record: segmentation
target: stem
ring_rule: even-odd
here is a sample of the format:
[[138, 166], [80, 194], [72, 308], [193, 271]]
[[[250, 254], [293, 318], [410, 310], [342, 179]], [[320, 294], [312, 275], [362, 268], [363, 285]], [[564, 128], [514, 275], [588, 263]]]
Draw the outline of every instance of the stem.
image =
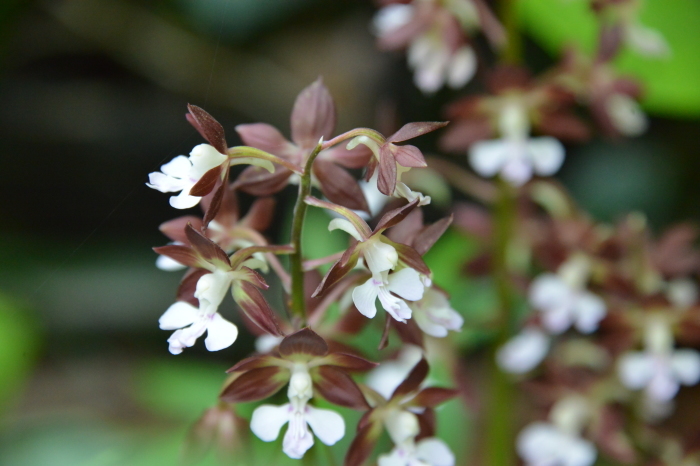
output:
[[515, 198], [513, 189], [507, 181], [498, 179], [499, 197], [495, 206], [495, 230], [493, 260], [493, 271], [499, 304], [498, 327], [499, 333], [490, 352], [491, 376], [489, 391], [490, 397], [488, 406], [486, 434], [486, 464], [493, 466], [509, 466], [515, 464], [512, 416], [514, 405], [514, 389], [507, 376], [496, 364], [496, 352], [510, 337], [512, 324], [513, 296], [508, 267], [508, 250], [515, 221]]
[[506, 30], [506, 42], [505, 46], [502, 50], [501, 58], [504, 63], [511, 64], [519, 64], [522, 60], [522, 37], [520, 33], [517, 6], [518, 0], [501, 0], [500, 5], [500, 12], [501, 19]]
[[292, 315], [300, 319], [303, 326], [306, 322], [306, 314], [304, 286], [304, 277], [302, 253], [302, 232], [307, 205], [304, 201], [311, 191], [311, 178], [313, 162], [322, 149], [322, 142], [319, 142], [307, 159], [304, 169], [300, 179], [298, 196], [294, 210], [294, 214], [291, 235], [291, 243], [294, 248], [294, 252], [290, 257], [291, 291], [291, 307]]

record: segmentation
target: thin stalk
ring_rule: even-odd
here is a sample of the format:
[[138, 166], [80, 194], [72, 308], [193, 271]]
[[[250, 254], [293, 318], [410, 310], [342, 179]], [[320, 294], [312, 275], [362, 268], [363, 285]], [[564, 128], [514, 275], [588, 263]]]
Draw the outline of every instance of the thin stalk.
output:
[[496, 351], [510, 338], [513, 318], [513, 293], [508, 266], [508, 250], [514, 228], [516, 210], [514, 190], [506, 180], [498, 179], [499, 197], [495, 206], [495, 227], [493, 261], [492, 265], [499, 306], [498, 325], [499, 333], [490, 352], [491, 372], [490, 386], [488, 391], [490, 398], [488, 405], [486, 435], [486, 464], [490, 466], [509, 466], [515, 464], [514, 451], [514, 440], [512, 418], [515, 392], [512, 384], [508, 378], [496, 364]]
[[511, 64], [520, 64], [523, 56], [522, 51], [523, 45], [519, 27], [518, 8], [518, 0], [501, 0], [500, 5], [500, 17], [506, 31], [506, 43], [504, 48], [502, 49], [501, 58], [504, 63]]
[[310, 194], [311, 188], [311, 178], [313, 162], [322, 149], [322, 142], [319, 142], [307, 159], [304, 170], [300, 178], [298, 196], [294, 209], [294, 214], [291, 235], [291, 243], [294, 248], [294, 253], [290, 255], [291, 295], [291, 307], [292, 315], [300, 319], [302, 325], [306, 325], [306, 312], [304, 286], [304, 278], [302, 248], [302, 232], [307, 205], [303, 200]]

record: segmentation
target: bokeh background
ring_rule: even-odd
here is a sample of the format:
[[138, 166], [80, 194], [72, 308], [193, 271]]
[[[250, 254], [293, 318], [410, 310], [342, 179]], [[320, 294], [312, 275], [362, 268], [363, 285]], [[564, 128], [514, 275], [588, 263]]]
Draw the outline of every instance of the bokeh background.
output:
[[[360, 0], [1, 0], [0, 5], [0, 369], [0, 465], [146, 465], [175, 464], [188, 427], [215, 400], [226, 369], [252, 349], [252, 338], [243, 336], [232, 349], [211, 355], [199, 345], [176, 357], [167, 353], [167, 333], [157, 329], [157, 319], [172, 301], [181, 274], [158, 271], [151, 247], [166, 243], [157, 226], [175, 216], [164, 195], [146, 188], [147, 174], [178, 154], [187, 154], [201, 139], [184, 119], [187, 102], [204, 107], [225, 125], [230, 145], [239, 144], [233, 128], [236, 124], [265, 121], [288, 133], [290, 111], [297, 93], [321, 74], [334, 96], [339, 110], [339, 132], [363, 125], [391, 131], [398, 122], [440, 119], [442, 105], [456, 96], [480, 90], [479, 75], [466, 91], [442, 91], [428, 98], [414, 88], [402, 55], [377, 52], [370, 29], [374, 3]], [[652, 117], [649, 133], [637, 139], [614, 141], [597, 138], [585, 145], [571, 148], [560, 178], [595, 218], [612, 221], [631, 209], [643, 211], [657, 231], [675, 221], [700, 219], [700, 160], [698, 153], [700, 102], [700, 8], [694, 0], [649, 1], [644, 23], [661, 31], [670, 43], [674, 54], [661, 63], [622, 56], [619, 68], [640, 77], [649, 89], [645, 104]], [[582, 1], [523, 1], [521, 19], [526, 34], [526, 61], [539, 71], [551, 64], [564, 43], [573, 40], [591, 47], [595, 26]], [[285, 195], [272, 234], [284, 225]], [[281, 453], [268, 459], [270, 465], [282, 460]], [[452, 159], [464, 165], [463, 155]]]

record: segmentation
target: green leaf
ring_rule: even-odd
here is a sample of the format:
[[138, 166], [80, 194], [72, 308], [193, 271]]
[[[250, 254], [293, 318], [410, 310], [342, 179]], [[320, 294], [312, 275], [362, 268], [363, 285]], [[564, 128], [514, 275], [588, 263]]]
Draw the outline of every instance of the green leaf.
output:
[[[680, 117], [692, 117], [700, 115], [700, 88], [697, 84], [697, 78], [700, 74], [700, 43], [697, 39], [697, 33], [700, 29], [700, 3], [695, 0], [646, 0], [640, 13], [640, 22], [645, 26], [656, 30], [662, 34], [671, 48], [671, 56], [666, 58], [644, 57], [627, 48], [615, 59], [615, 67], [619, 72], [638, 78], [645, 86], [645, 94], [642, 102], [645, 109], [652, 113]], [[592, 53], [596, 48], [598, 29], [597, 21], [586, 1], [544, 0], [520, 0], [520, 19], [524, 30], [544, 48], [554, 55], [559, 55], [566, 45], [575, 44], [588, 53]]]

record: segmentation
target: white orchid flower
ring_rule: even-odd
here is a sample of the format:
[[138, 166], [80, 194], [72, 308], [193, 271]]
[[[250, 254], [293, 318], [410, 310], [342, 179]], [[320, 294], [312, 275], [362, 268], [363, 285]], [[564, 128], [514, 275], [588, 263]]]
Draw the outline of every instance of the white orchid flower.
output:
[[424, 286], [419, 273], [412, 268], [405, 268], [391, 274], [386, 271], [375, 274], [362, 285], [355, 287], [352, 293], [353, 301], [359, 312], [369, 318], [373, 318], [376, 314], [376, 299], [378, 298], [383, 308], [397, 321], [404, 322], [411, 318], [412, 312], [405, 300], [412, 301], [418, 301], [423, 297]]
[[161, 192], [181, 192], [176, 196], [171, 196], [170, 201], [171, 206], [178, 209], [185, 209], [193, 207], [199, 203], [201, 197], [189, 195], [191, 189], [207, 171], [221, 165], [228, 160], [227, 156], [219, 152], [212, 146], [208, 144], [201, 144], [194, 147], [189, 157], [180, 155], [161, 167], [161, 172], [150, 173], [148, 186]]
[[527, 466], [591, 466], [595, 461], [597, 455], [596, 450], [592, 443], [575, 434], [569, 433], [552, 424], [544, 422], [537, 422], [529, 425], [520, 433], [517, 439], [517, 451]]
[[427, 334], [439, 338], [446, 337], [449, 331], [458, 331], [462, 328], [464, 321], [463, 317], [451, 307], [450, 303], [445, 294], [431, 287], [427, 287], [424, 291], [423, 296], [420, 300], [412, 302], [408, 304], [409, 308], [413, 311], [413, 317], [420, 329]]
[[207, 331], [207, 336], [205, 340], [206, 348], [210, 351], [219, 351], [232, 345], [237, 338], [238, 330], [234, 324], [224, 319], [218, 312], [209, 313], [186, 302], [179, 301], [169, 307], [159, 320], [160, 328], [164, 330], [176, 330], [168, 340], [169, 350], [172, 354], [180, 354], [184, 348], [193, 346], [196, 340]]
[[455, 462], [455, 456], [446, 444], [442, 440], [432, 437], [423, 439], [417, 442], [411, 439], [395, 446], [391, 453], [382, 455], [378, 459], [378, 466], [454, 466]]
[[520, 374], [528, 372], [536, 367], [544, 358], [548, 352], [550, 343], [548, 335], [538, 329], [532, 328], [526, 328], [504, 344], [498, 351], [496, 355], [496, 359], [499, 367], [503, 370], [510, 373]]
[[563, 145], [556, 139], [551, 137], [530, 137], [530, 124], [526, 109], [521, 103], [516, 101], [506, 104], [501, 112], [499, 120], [500, 139], [480, 141], [472, 145], [469, 150], [469, 160], [472, 167], [480, 176], [490, 177], [500, 173], [502, 177], [515, 186], [521, 186], [532, 178], [533, 173], [542, 176], [550, 176], [557, 172], [563, 163], [565, 152]]

